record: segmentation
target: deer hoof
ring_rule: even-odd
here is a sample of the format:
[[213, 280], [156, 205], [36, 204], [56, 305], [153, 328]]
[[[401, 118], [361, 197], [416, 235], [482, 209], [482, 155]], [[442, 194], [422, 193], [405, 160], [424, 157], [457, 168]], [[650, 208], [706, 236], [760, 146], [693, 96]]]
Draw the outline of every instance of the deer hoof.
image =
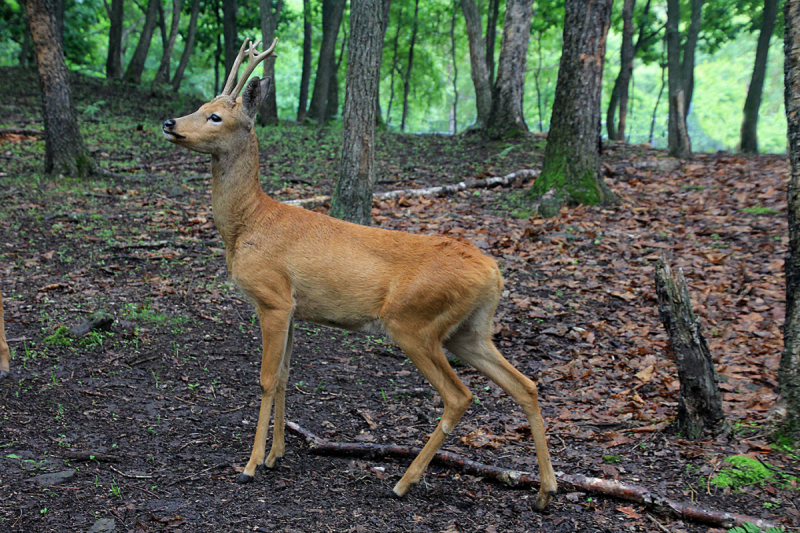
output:
[[555, 493], [553, 492], [548, 492], [544, 493], [538, 493], [534, 506], [535, 510], [541, 511], [545, 509], [552, 499]]
[[236, 478], [236, 482], [240, 484], [246, 484], [254, 481], [254, 476], [250, 476], [246, 474], [242, 473]]

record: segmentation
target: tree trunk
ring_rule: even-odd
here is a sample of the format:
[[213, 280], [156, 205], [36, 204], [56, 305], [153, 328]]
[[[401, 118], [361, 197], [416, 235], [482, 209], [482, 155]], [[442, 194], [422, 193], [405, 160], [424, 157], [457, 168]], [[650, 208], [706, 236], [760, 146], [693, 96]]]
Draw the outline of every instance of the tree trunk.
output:
[[467, 31], [470, 54], [471, 75], [476, 97], [476, 121], [474, 127], [479, 128], [485, 127], [491, 110], [492, 102], [492, 90], [491, 79], [487, 64], [486, 47], [482, 34], [482, 27], [480, 13], [475, 0], [461, 0], [461, 4]]
[[458, 87], [458, 66], [456, 50], [456, 36], [457, 6], [457, 0], [454, 4], [451, 20], [450, 36], [451, 46], [452, 76], [452, 86], [454, 95], [453, 104], [451, 110], [451, 116], [449, 132], [454, 135], [458, 132], [458, 122], [457, 117], [459, 96]]
[[671, 156], [683, 159], [691, 155], [690, 140], [683, 136], [686, 131], [686, 115], [679, 112], [679, 103], [686, 102], [682, 94], [684, 85], [682, 80], [683, 72], [680, 54], [680, 46], [681, 36], [679, 27], [680, 21], [680, 0], [667, 0], [667, 18], [666, 33], [668, 64], [668, 103], [669, 107], [668, 124], [668, 149]]
[[401, 2], [400, 11], [397, 20], [398, 20], [396, 32], [394, 37], [392, 59], [392, 63], [390, 71], [390, 95], [387, 110], [387, 116], [386, 123], [391, 124], [391, 113], [395, 92], [394, 81], [396, 73], [399, 73], [398, 51], [399, 37], [402, 26], [403, 14], [403, 5]]
[[495, 68], [495, 60], [494, 60], [496, 44], [497, 24], [499, 17], [500, 0], [489, 0], [487, 19], [485, 45], [485, 54], [486, 66], [488, 74], [488, 79], [490, 86], [494, 83]]
[[566, 4], [562, 55], [560, 62], [551, 122], [541, 176], [534, 182], [532, 196], [540, 199], [539, 212], [546, 217], [555, 216], [563, 203], [592, 205], [612, 202], [615, 198], [602, 179], [599, 156], [602, 79], [607, 34], [610, 24], [611, 0], [587, 2], [580, 0], [567, 0]]
[[174, 46], [178, 35], [182, 6], [182, 0], [172, 0], [172, 10], [170, 30], [163, 52], [159, 67], [156, 73], [153, 83], [154, 88], [160, 85], [169, 83], [170, 75], [170, 67]]
[[140, 84], [151, 42], [158, 20], [158, 9], [160, 0], [148, 0], [145, 22], [136, 48], [123, 77], [124, 82], [136, 84]]
[[530, 23], [532, 15], [532, 0], [507, 0], [498, 70], [492, 94], [492, 105], [486, 128], [489, 137], [496, 138], [519, 135], [528, 131], [522, 109], [527, 51], [530, 32]]
[[403, 107], [402, 111], [401, 124], [400, 128], [404, 133], [409, 107], [409, 100], [411, 73], [412, 71], [415, 43], [418, 30], [418, 22], [419, 0], [415, 0], [415, 7], [412, 26], [412, 30], [408, 53], [408, 60], [407, 67], [404, 78]]
[[312, 30], [310, 0], [303, 0], [304, 33], [303, 42], [302, 70], [301, 75], [300, 90], [297, 117], [297, 122], [302, 122], [306, 119], [311, 66], [312, 60], [312, 41], [313, 37]]
[[762, 17], [763, 18], [758, 41], [753, 72], [749, 86], [743, 112], [743, 120], [741, 129], [740, 150], [745, 153], [758, 153], [757, 125], [768, 57], [769, 45], [776, 21], [778, 8], [778, 0], [765, 0]]
[[[391, 0], [383, 0], [382, 11], [381, 41], [385, 41], [385, 37], [390, 19], [390, 14]], [[385, 122], [383, 119], [380, 101], [380, 82], [378, 85], [378, 89], [375, 96], [375, 104], [376, 110], [375, 114], [376, 126], [385, 126]], [[381, 66], [382, 64], [382, 57], [381, 59]]]
[[124, 0], [112, 0], [109, 12], [109, 30], [108, 53], [106, 63], [106, 75], [107, 79], [120, 79], [122, 76], [122, 40], [123, 28], [124, 6]]
[[784, 43], [784, 94], [788, 135], [788, 148], [791, 166], [791, 175], [788, 186], [788, 211], [789, 251], [785, 265], [786, 283], [786, 315], [784, 329], [784, 350], [781, 357], [778, 374], [779, 398], [771, 415], [774, 437], [791, 437], [795, 444], [800, 443], [800, 2], [790, 0], [785, 2], [784, 11], [785, 28]]
[[731, 429], [725, 418], [718, 386], [718, 376], [712, 360], [708, 344], [702, 333], [702, 325], [693, 313], [686, 283], [681, 269], [675, 277], [662, 257], [656, 264], [656, 286], [659, 314], [669, 337], [670, 344], [678, 370], [680, 389], [676, 422], [678, 432], [685, 438], [696, 440], [707, 432], [714, 436], [728, 433]]
[[53, 14], [55, 7], [51, 0], [27, 0], [25, 4], [29, 27], [36, 53], [43, 107], [43, 114], [45, 129], [45, 173], [52, 175], [62, 174], [79, 177], [85, 177], [96, 173], [96, 165], [90, 156], [80, 132], [72, 103], [67, 68], [61, 43], [57, 35], [57, 28]]
[[383, 41], [381, 37], [382, 0], [362, 0], [351, 4], [350, 22], [351, 30], [348, 52], [347, 74], [340, 175], [331, 203], [331, 215], [349, 221], [366, 225], [372, 225], [372, 196], [373, 182], [375, 106], [374, 99], [379, 80]]
[[324, 120], [332, 68], [335, 62], [335, 54], [336, 42], [344, 12], [345, 0], [323, 0], [323, 10], [322, 17], [323, 33], [318, 62], [311, 100], [307, 113], [308, 118], [319, 121], [320, 126], [324, 125]]
[[621, 62], [619, 79], [620, 83], [619, 88], [619, 124], [617, 128], [617, 134], [614, 138], [619, 141], [625, 141], [625, 136], [628, 98], [630, 80], [632, 76], [634, 56], [635, 52], [633, 40], [634, 29], [633, 22], [633, 15], [635, 4], [635, 0], [624, 0], [622, 13], [623, 23], [623, 28], [621, 52]]
[[346, 31], [345, 33], [338, 59], [335, 66], [331, 71], [331, 79], [329, 83], [329, 89], [325, 113], [325, 122], [331, 122], [338, 115], [339, 93], [339, 83], [338, 74], [340, 71], [342, 61], [344, 57], [345, 47], [348, 42]]
[[240, 43], [239, 43], [236, 19], [237, 15], [237, 0], [222, 0], [222, 11], [223, 33], [224, 50], [225, 72], [225, 80], [229, 75], [239, 51]]
[[181, 84], [184, 73], [192, 53], [195, 38], [200, 5], [200, 0], [193, 0], [192, 8], [184, 46], [180, 61], [172, 80], [172, 85], [173, 91], [177, 92]]
[[[273, 0], [259, 0], [259, 5], [261, 29], [263, 43], [265, 47], [270, 46], [274, 39], [278, 22], [282, 8], [283, 0], [275, 0], [273, 8]], [[272, 78], [272, 89], [263, 102], [258, 116], [258, 120], [261, 125], [272, 124], [278, 124], [278, 115], [276, 95], [278, 89], [275, 78], [274, 59], [269, 59], [264, 61], [263, 66], [263, 78]]]
[[690, 23], [684, 44], [682, 67], [682, 77], [686, 115], [689, 113], [693, 95], [694, 81], [695, 54], [699, 38], [699, 34], [702, 28], [702, 11], [705, 0], [691, 0], [691, 12]]

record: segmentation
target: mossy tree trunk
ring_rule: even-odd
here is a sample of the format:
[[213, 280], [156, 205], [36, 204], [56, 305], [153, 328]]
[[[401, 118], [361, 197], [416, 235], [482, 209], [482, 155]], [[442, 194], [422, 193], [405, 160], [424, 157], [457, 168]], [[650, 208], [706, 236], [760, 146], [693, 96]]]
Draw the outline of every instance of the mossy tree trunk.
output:
[[562, 205], [586, 204], [593, 205], [614, 201], [615, 197], [605, 183], [600, 172], [599, 146], [600, 142], [601, 86], [607, 33], [610, 25], [612, 0], [585, 2], [578, 0], [567, 0], [564, 30], [564, 43], [559, 70], [550, 129], [541, 176], [535, 182], [532, 189], [533, 198], [540, 200], [539, 213], [547, 217], [556, 215]]

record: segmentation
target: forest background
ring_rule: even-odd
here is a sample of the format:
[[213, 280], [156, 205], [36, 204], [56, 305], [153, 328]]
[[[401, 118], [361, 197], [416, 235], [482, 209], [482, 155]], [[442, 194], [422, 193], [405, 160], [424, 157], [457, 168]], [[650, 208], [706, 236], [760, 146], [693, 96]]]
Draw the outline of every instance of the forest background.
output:
[[[474, 87], [470, 78], [470, 58], [464, 19], [459, 2], [444, 0], [392, 1], [384, 46], [380, 88], [381, 111], [388, 128], [401, 130], [404, 89], [408, 91], [408, 111], [403, 131], [411, 133], [460, 133], [474, 123], [476, 115]], [[742, 112], [752, 72], [764, 3], [747, 0], [717, 0], [705, 3], [695, 71], [695, 91], [687, 122], [694, 152], [736, 151], [740, 138]], [[628, 105], [626, 140], [632, 143], [649, 142], [660, 149], [667, 146], [666, 55], [664, 40], [666, 1], [647, 4], [638, 1], [634, 21], [638, 33], [643, 19], [648, 42], [637, 50]], [[548, 132], [562, 45], [563, 1], [535, 1], [525, 83], [524, 114], [531, 131]], [[68, 67], [91, 76], [105, 77], [109, 30], [108, 4], [99, 0], [65, 0], [64, 45]], [[217, 92], [224, 75], [222, 12], [220, 0], [201, 0], [195, 42], [179, 91], [205, 100]], [[302, 0], [287, 0], [281, 9], [276, 32], [280, 39], [280, 59], [274, 63], [278, 118], [292, 121], [297, 115], [303, 59], [304, 23]], [[782, 8], [771, 41], [758, 125], [759, 151], [767, 153], [786, 153], [786, 123], [783, 100]], [[22, 2], [3, 0], [0, 28], [0, 66], [16, 66], [31, 59]], [[608, 104], [620, 64], [622, 2], [615, 2], [607, 48], [603, 85], [603, 136], [607, 137], [605, 121]], [[157, 73], [168, 35], [173, 7], [162, 1], [157, 29], [147, 57], [141, 84], [150, 84]], [[146, 3], [124, 2], [122, 65], [129, 63], [144, 24]], [[261, 35], [258, 1], [250, 0], [237, 4], [237, 41]], [[345, 73], [349, 19], [349, 6], [338, 31], [335, 62], [338, 66], [338, 115], [344, 98]], [[313, 44], [311, 72], [316, 72], [322, 29], [322, 2], [309, 2]], [[180, 28], [171, 58], [171, 73], [176, 70], [185, 45], [192, 3], [187, 1], [181, 6]], [[499, 54], [503, 19], [501, 9], [496, 25], [495, 54]], [[485, 1], [478, 3], [484, 23], [495, 2]], [[409, 70], [409, 54], [413, 49], [413, 67]]]

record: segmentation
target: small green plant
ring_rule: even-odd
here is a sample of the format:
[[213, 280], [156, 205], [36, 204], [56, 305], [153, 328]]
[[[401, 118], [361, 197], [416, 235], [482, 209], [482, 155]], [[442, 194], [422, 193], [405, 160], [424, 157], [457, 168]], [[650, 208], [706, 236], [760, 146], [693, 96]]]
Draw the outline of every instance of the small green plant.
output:
[[122, 488], [117, 482], [115, 478], [113, 478], [111, 482], [111, 491], [112, 495], [116, 497], [121, 499], [122, 497], [123, 492]]
[[56, 329], [54, 333], [46, 337], [45, 338], [45, 343], [49, 345], [68, 346], [72, 346], [76, 340], [69, 336], [69, 328], [66, 326], [61, 326]]
[[782, 526], [778, 526], [763, 530], [755, 524], [749, 522], [745, 522], [742, 526], [735, 527], [728, 530], [728, 533], [784, 533], [786, 529]]
[[779, 211], [771, 208], [758, 205], [756, 206], [747, 208], [743, 208], [741, 211], [749, 214], [766, 216], [773, 215], [777, 215], [781, 213]]
[[715, 476], [710, 481], [711, 484], [720, 488], [729, 488], [733, 490], [737, 490], [745, 486], [763, 483], [775, 477], [775, 471], [771, 470], [772, 466], [767, 463], [763, 463], [751, 457], [740, 455], [726, 458], [725, 461], [732, 466], [724, 468]]
[[608, 464], [617, 464], [621, 462], [621, 456], [617, 455], [604, 455], [603, 457], [603, 461]]

